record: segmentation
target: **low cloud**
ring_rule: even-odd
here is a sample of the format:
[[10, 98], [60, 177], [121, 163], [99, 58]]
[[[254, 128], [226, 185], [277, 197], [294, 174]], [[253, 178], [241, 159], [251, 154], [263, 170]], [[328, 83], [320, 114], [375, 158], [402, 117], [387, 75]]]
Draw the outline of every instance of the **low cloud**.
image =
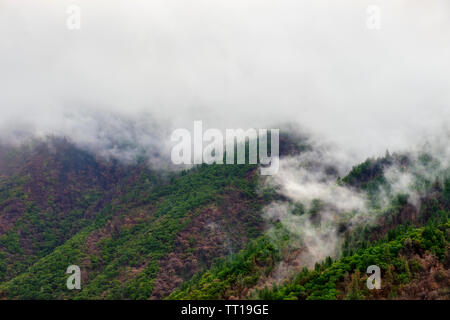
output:
[[[297, 271], [304, 266], [311, 267], [329, 256], [335, 258], [340, 256], [345, 232], [357, 227], [375, 225], [391, 207], [394, 199], [399, 195], [407, 195], [407, 201], [419, 211], [433, 184], [441, 184], [450, 177], [450, 167], [448, 159], [450, 148], [445, 142], [446, 134], [439, 138], [410, 148], [410, 152], [400, 155], [385, 154], [388, 160], [381, 173], [384, 180], [377, 192], [376, 203], [372, 202], [367, 193], [341, 183], [339, 178], [348, 174], [347, 166], [350, 159], [335, 156], [329, 146], [312, 145], [310, 149], [297, 156], [290, 156], [281, 159], [279, 173], [262, 180], [261, 188], [275, 191], [281, 199], [273, 202], [264, 209], [266, 219], [272, 223], [279, 222], [293, 235], [293, 246], [299, 249], [294, 267]], [[293, 268], [288, 268], [284, 263], [277, 272], [291, 272]], [[373, 157], [372, 162], [382, 161]], [[398, 161], [401, 157], [408, 161]]]
[[305, 266], [312, 267], [317, 262], [322, 260], [328, 256], [335, 257], [339, 256], [343, 238], [340, 230], [343, 226], [347, 229], [359, 224], [372, 222], [375, 218], [368, 206], [366, 194], [338, 184], [338, 162], [330, 155], [316, 150], [320, 147], [293, 157], [288, 157], [280, 159], [280, 169], [278, 174], [266, 179], [262, 188], [271, 188], [286, 200], [273, 202], [265, 208], [265, 216], [270, 221], [279, 221], [298, 241], [297, 246], [302, 249], [298, 258], [300, 262], [298, 268]]
[[[19, 139], [28, 132], [70, 136], [74, 140], [86, 140], [86, 127], [102, 130], [104, 121], [116, 122], [104, 112], [137, 119], [137, 129], [117, 130], [130, 137], [140, 130], [142, 113], [148, 115], [168, 132], [177, 127], [191, 127], [194, 120], [203, 120], [207, 127], [230, 128], [270, 127], [275, 123], [294, 122], [320, 139], [337, 145], [342, 153], [358, 161], [388, 150], [405, 150], [421, 138], [438, 135], [437, 128], [448, 128], [450, 96], [450, 41], [449, 1], [441, 0], [425, 3], [421, 0], [399, 1], [379, 0], [375, 1], [333, 0], [300, 1], [286, 0], [277, 1], [233, 0], [204, 1], [160, 0], [151, 1], [99, 0], [86, 1], [2, 0], [0, 4], [0, 82], [1, 134], [3, 139]], [[67, 7], [74, 4], [81, 8], [81, 30], [73, 31], [66, 29]], [[378, 5], [381, 10], [381, 29], [377, 31], [366, 29], [368, 5]], [[110, 151], [108, 139], [99, 139], [97, 149]], [[99, 115], [92, 118], [73, 114], [86, 109]], [[97, 119], [101, 124], [94, 124], [91, 119]]]

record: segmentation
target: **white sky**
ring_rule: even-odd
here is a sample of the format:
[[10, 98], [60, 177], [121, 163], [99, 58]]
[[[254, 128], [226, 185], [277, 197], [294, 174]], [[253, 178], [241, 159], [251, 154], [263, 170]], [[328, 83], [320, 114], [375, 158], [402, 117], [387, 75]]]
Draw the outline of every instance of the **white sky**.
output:
[[[356, 151], [361, 160], [367, 156], [409, 147], [427, 135], [438, 134], [442, 128], [448, 129], [450, 117], [450, 0], [316, 0], [300, 1], [276, 0], [272, 1], [252, 0], [57, 0], [0, 0], [0, 135], [10, 138], [12, 132], [28, 131], [64, 134], [75, 139], [86, 139], [97, 134], [100, 126], [92, 124], [92, 114], [107, 111], [117, 112], [131, 119], [140, 119], [143, 112], [157, 119], [171, 120], [174, 126], [192, 126], [192, 120], [203, 120], [207, 127], [236, 128], [281, 126], [285, 122], [294, 122], [349, 151]], [[66, 28], [66, 9], [71, 3], [81, 7], [81, 31], [71, 31]], [[381, 8], [381, 29], [377, 31], [366, 28], [368, 4], [377, 5]], [[120, 132], [120, 126], [116, 122], [113, 130]]]

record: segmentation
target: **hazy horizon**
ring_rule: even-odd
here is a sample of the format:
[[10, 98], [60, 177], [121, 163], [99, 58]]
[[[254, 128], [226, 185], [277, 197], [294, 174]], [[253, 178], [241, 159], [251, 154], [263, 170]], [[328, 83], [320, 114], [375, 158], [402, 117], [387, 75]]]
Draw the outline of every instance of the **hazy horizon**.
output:
[[[441, 0], [426, 4], [421, 1], [333, 1], [159, 1], [91, 1], [87, 2], [30, 0], [22, 1], [0, 0], [0, 67], [1, 105], [0, 138], [13, 141], [17, 136], [54, 134], [67, 136], [81, 144], [96, 145], [100, 149], [111, 140], [109, 135], [124, 135], [152, 148], [162, 145], [176, 126], [191, 128], [194, 120], [202, 120], [207, 127], [230, 128], [273, 127], [292, 122], [318, 140], [335, 145], [336, 149], [356, 162], [369, 156], [382, 155], [386, 149], [397, 151], [413, 148], [429, 139], [448, 139], [450, 112], [450, 21], [447, 13], [450, 8], [448, 1]], [[81, 10], [81, 30], [69, 30], [66, 25], [68, 5], [77, 4]], [[366, 25], [368, 5], [377, 5], [381, 10], [381, 30], [369, 30]], [[148, 142], [157, 135], [158, 141]]]

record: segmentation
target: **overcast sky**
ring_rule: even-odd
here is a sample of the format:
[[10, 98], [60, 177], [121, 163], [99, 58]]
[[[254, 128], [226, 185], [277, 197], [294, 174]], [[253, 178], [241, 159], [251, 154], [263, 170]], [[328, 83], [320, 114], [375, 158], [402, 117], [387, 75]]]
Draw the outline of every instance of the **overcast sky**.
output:
[[[143, 119], [143, 113], [172, 126], [192, 126], [192, 120], [203, 120], [207, 127], [236, 128], [281, 126], [286, 122], [294, 122], [319, 136], [351, 151], [357, 151], [360, 158], [381, 153], [388, 148], [392, 150], [407, 148], [427, 136], [448, 129], [450, 117], [450, 1], [446, 0], [294, 0], [202, 0], [70, 0], [0, 0], [0, 136], [10, 139], [21, 132], [66, 134], [74, 139], [89, 140], [101, 126], [95, 123], [105, 111], [117, 113], [128, 119]], [[66, 25], [68, 6], [74, 4], [81, 8], [81, 30], [69, 30]], [[381, 10], [381, 30], [371, 30], [366, 27], [368, 5], [377, 5]], [[125, 130], [115, 119], [113, 130], [117, 135]], [[108, 125], [112, 118], [105, 117], [101, 120]]]

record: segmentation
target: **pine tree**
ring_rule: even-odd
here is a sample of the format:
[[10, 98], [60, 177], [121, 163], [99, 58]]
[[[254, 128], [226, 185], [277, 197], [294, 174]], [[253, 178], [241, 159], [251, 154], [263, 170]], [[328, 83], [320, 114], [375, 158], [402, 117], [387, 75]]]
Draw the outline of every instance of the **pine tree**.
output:
[[412, 275], [410, 269], [409, 264], [407, 259], [405, 259], [405, 268], [406, 274], [408, 278], [409, 282], [412, 278]]
[[360, 273], [359, 269], [356, 269], [355, 273], [352, 275], [352, 279], [348, 290], [349, 292], [346, 298], [349, 300], [362, 300], [364, 297], [360, 289]]

